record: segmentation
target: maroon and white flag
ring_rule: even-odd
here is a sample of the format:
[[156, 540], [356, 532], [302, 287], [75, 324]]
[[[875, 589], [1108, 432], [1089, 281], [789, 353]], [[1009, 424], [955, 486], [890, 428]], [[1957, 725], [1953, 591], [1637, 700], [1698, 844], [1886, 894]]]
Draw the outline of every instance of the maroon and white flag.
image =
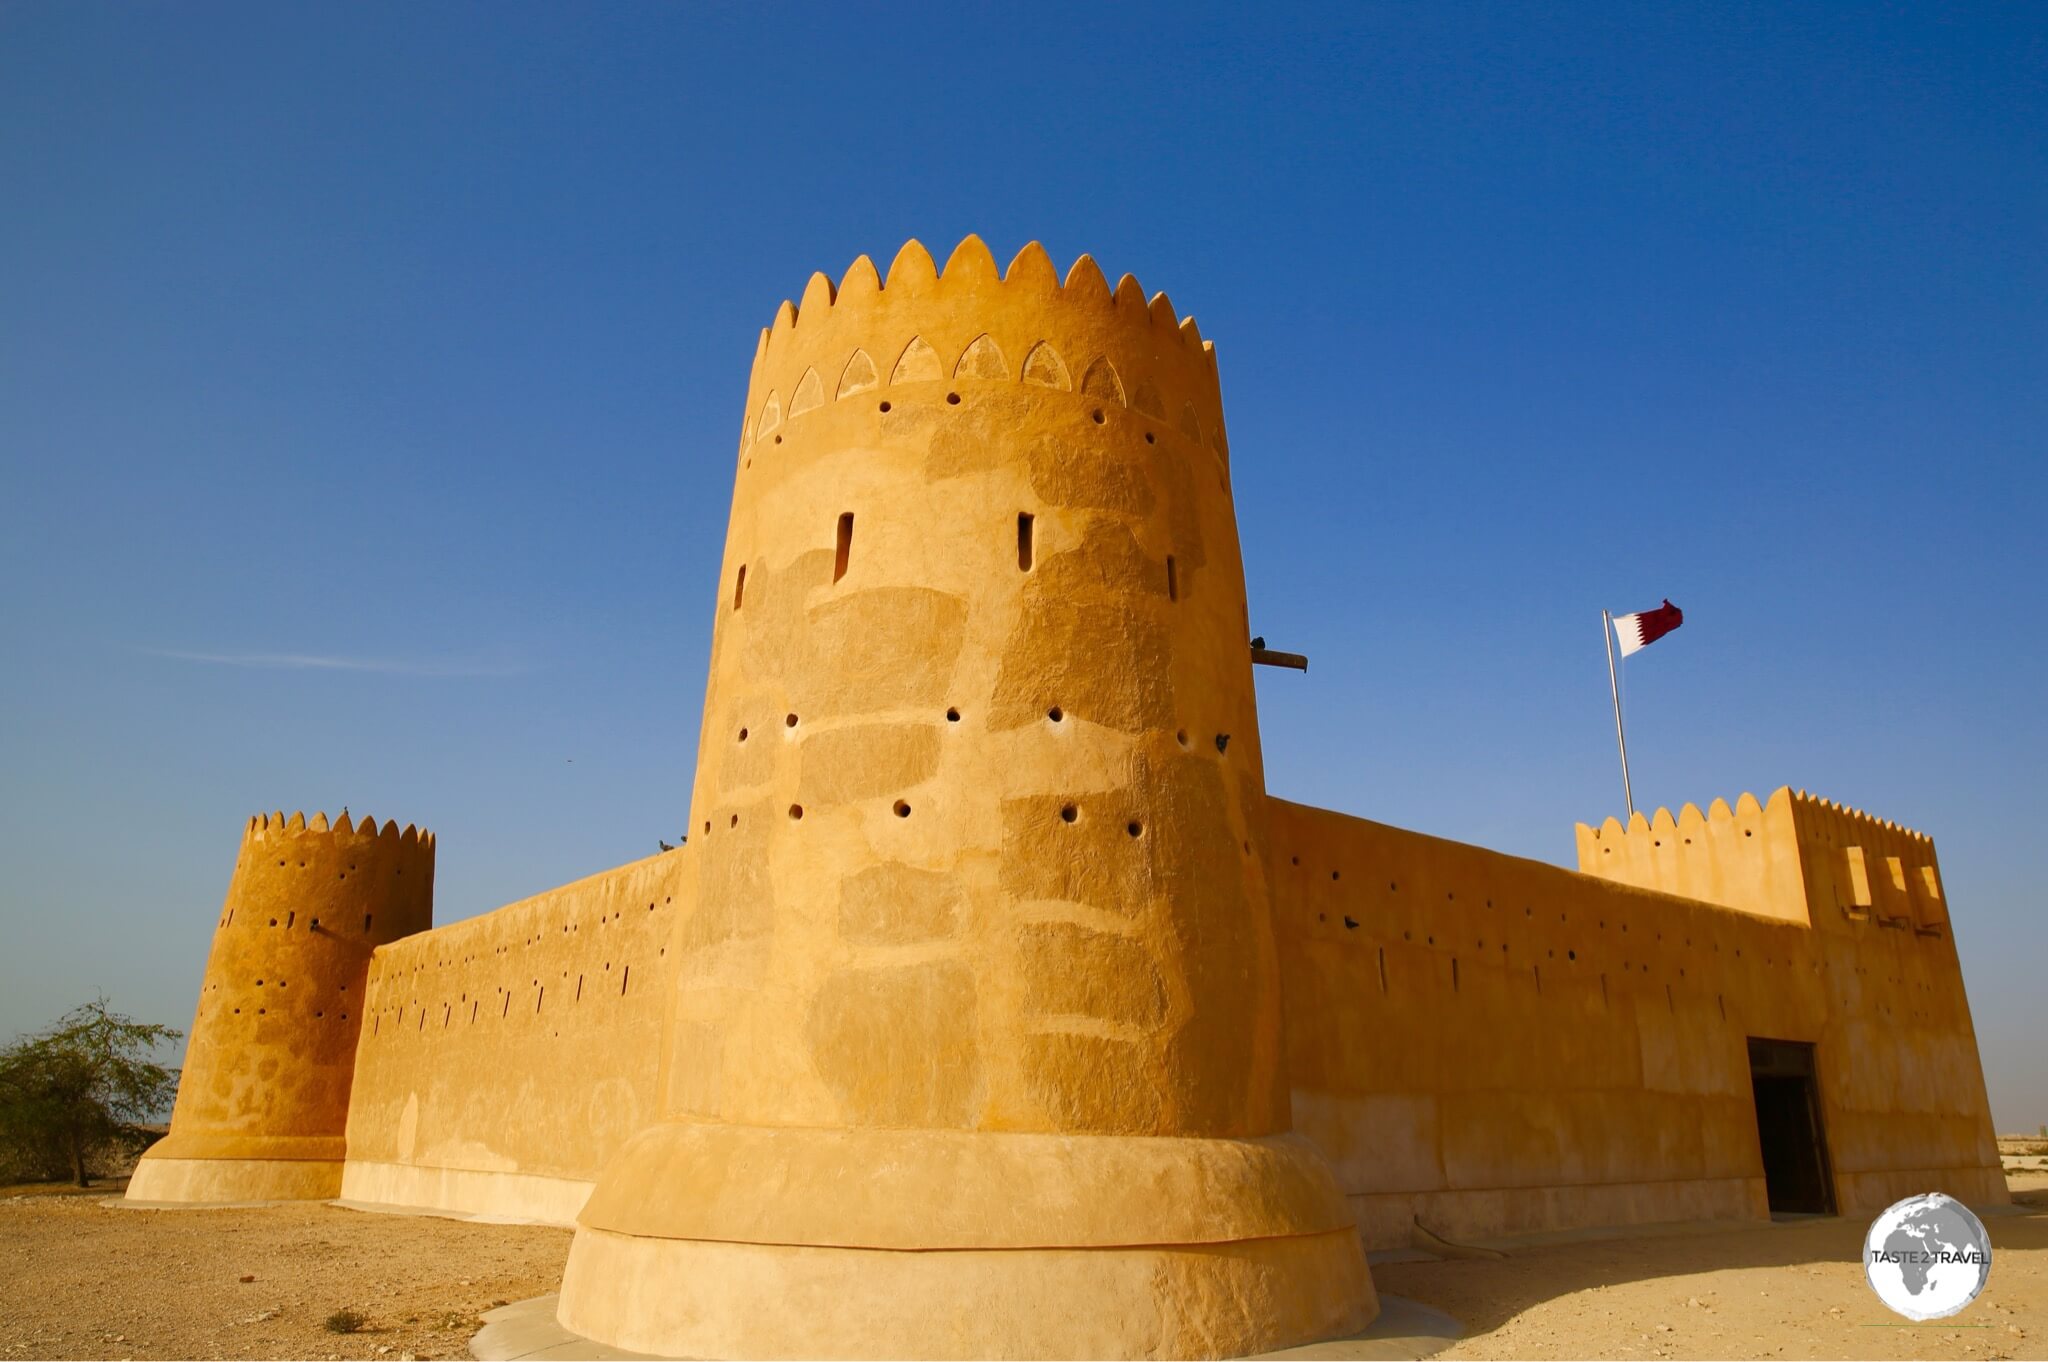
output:
[[1683, 624], [1683, 612], [1666, 598], [1660, 607], [1646, 611], [1612, 617], [1616, 636], [1622, 656], [1626, 657], [1656, 641]]

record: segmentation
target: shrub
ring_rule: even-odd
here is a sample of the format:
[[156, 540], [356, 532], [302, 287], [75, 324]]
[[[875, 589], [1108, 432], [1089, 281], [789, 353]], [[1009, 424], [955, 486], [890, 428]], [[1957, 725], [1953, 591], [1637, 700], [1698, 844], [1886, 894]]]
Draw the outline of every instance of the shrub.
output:
[[367, 1317], [361, 1313], [352, 1309], [343, 1308], [329, 1315], [324, 1322], [325, 1330], [337, 1334], [353, 1334], [364, 1328], [368, 1322]]

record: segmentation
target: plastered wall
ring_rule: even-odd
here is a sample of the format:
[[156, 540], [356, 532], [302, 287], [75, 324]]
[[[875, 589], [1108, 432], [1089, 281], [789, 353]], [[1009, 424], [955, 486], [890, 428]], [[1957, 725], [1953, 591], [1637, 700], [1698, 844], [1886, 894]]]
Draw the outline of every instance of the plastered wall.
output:
[[619, 867], [477, 917], [379, 948], [371, 960], [350, 1112], [342, 1196], [350, 1200], [571, 1223], [605, 1159], [654, 1115], [671, 928], [686, 899], [688, 851], [681, 849]]
[[[1868, 1212], [1908, 1193], [1940, 1188], [1974, 1203], [2005, 1201], [1979, 1064], [1952, 938], [1834, 912], [1815, 913], [1815, 926], [1679, 898], [1274, 799], [1271, 852], [1295, 1126], [1327, 1152], [1358, 1213], [1369, 1247], [1405, 1243], [1415, 1216], [1440, 1235], [1476, 1236], [1572, 1226], [1767, 1214], [1746, 1037], [1812, 1042], [1838, 1202], [1844, 1213]], [[1753, 871], [1752, 878], [1801, 874], [1795, 847], [1791, 867]]]
[[[1660, 893], [1277, 799], [1269, 801], [1271, 874], [1294, 1125], [1328, 1155], [1371, 1247], [1406, 1243], [1414, 1219], [1449, 1237], [1657, 1220], [1764, 1216], [1766, 1208], [1746, 1042], [1752, 1036], [1813, 1043], [1838, 1205], [1854, 1214], [1936, 1186], [1974, 1203], [2003, 1201], [1980, 1066], [1931, 843], [1907, 830], [1783, 792], [1729, 809], [1725, 834], [1768, 833], [1763, 870], [1744, 870], [1732, 848], [1707, 878], [1734, 897], [1766, 882], [1805, 884], [1814, 909], [1784, 890], [1768, 915]], [[624, 866], [476, 918], [379, 947], [371, 960], [350, 1112], [343, 1196], [362, 1201], [570, 1222], [610, 1154], [655, 1115], [670, 933], [695, 886], [687, 851]], [[1860, 905], [1848, 847], [1881, 872]], [[1636, 873], [1664, 848], [1618, 852]], [[1638, 830], [1667, 841], [1661, 821]]]

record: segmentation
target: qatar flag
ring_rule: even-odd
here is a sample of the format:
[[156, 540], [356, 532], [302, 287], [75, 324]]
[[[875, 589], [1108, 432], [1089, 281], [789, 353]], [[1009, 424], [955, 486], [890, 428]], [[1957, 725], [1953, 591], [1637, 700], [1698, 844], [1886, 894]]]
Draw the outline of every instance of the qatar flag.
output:
[[1614, 616], [1613, 625], [1622, 656], [1627, 657], [1679, 627], [1683, 622], [1683, 612], [1666, 598], [1658, 608], [1636, 613]]

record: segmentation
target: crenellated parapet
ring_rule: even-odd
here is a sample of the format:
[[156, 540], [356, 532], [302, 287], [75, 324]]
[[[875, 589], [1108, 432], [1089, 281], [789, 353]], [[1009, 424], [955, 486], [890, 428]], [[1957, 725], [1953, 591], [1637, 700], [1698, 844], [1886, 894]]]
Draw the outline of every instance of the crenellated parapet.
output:
[[1072, 400], [1149, 418], [1158, 434], [1206, 450], [1228, 464], [1215, 351], [1191, 317], [1180, 317], [1164, 292], [1148, 297], [1133, 275], [1124, 274], [1113, 289], [1091, 256], [1082, 255], [1061, 279], [1041, 244], [1025, 245], [1001, 276], [985, 243], [971, 235], [955, 249], [941, 274], [923, 245], [913, 240], [899, 251], [884, 281], [868, 256], [856, 259], [836, 286], [824, 273], [813, 274], [799, 304], [784, 302], [759, 340], [750, 383], [742, 445], [745, 458], [771, 455], [791, 424], [838, 403], [854, 401], [887, 413], [889, 389], [1002, 383], [1072, 394]]
[[1802, 848], [1803, 871], [1811, 904], [1851, 920], [1870, 920], [1889, 926], [1937, 936], [1947, 930], [1948, 914], [1934, 844], [1929, 836], [1886, 819], [1800, 791], [1791, 797], [1793, 820]]
[[1732, 806], [1716, 798], [1705, 812], [1689, 802], [1675, 815], [1661, 807], [1648, 818], [1638, 811], [1626, 826], [1611, 816], [1596, 829], [1581, 823], [1576, 828], [1579, 870], [1602, 878], [1810, 925], [1846, 919], [1939, 933], [1947, 920], [1932, 840], [1923, 834], [1810, 794], [1781, 786], [1762, 803], [1746, 792]]
[[140, 1201], [226, 1201], [333, 1196], [338, 1192], [367, 970], [375, 947], [430, 928], [436, 844], [432, 833], [373, 819], [280, 813], [249, 818], [206, 966], [169, 1134], [146, 1154], [129, 1186], [129, 1198]]

